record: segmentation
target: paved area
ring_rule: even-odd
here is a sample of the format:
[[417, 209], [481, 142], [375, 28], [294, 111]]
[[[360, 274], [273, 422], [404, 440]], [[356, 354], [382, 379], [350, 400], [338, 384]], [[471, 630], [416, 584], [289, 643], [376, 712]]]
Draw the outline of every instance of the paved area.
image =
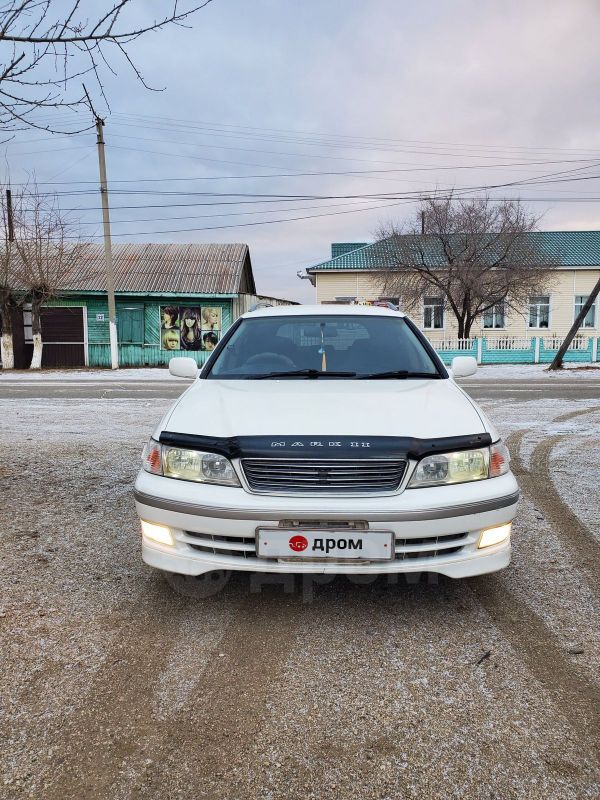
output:
[[513, 563], [500, 574], [459, 582], [447, 580], [396, 581], [300, 580], [275, 585], [259, 576], [234, 578], [200, 601], [176, 597], [160, 576], [140, 562], [138, 529], [130, 491], [143, 441], [181, 385], [135, 388], [97, 387], [89, 400], [74, 387], [44, 387], [42, 395], [27, 396], [2, 383], [0, 490], [0, 656], [4, 678], [0, 692], [0, 739], [3, 753], [0, 798], [54, 800], [149, 800], [345, 798], [597, 798], [600, 793], [600, 551], [597, 464], [600, 429], [600, 394], [595, 386], [586, 395], [578, 379], [576, 398], [515, 386], [513, 395], [498, 390], [482, 404], [509, 443], [524, 495], [515, 529]]
[[[75, 377], [54, 381], [50, 379], [40, 380], [21, 378], [14, 380], [3, 378], [0, 382], [0, 399], [18, 398], [29, 399], [44, 399], [50, 397], [78, 399], [104, 399], [113, 398], [134, 399], [177, 398], [188, 384], [184, 379], [158, 380], [152, 379], [119, 381], [119, 379], [107, 380], [79, 379]], [[549, 397], [559, 399], [591, 399], [600, 398], [600, 378], [587, 379], [580, 376], [573, 380], [566, 376], [558, 380], [521, 378], [498, 381], [469, 379], [461, 380], [460, 384], [477, 400], [501, 398], [519, 400], [535, 400]]]

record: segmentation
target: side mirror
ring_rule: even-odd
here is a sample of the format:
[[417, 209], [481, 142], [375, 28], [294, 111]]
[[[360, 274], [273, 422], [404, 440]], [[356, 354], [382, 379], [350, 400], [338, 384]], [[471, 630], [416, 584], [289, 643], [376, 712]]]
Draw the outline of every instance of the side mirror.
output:
[[182, 378], [195, 379], [198, 373], [198, 369], [196, 361], [192, 358], [188, 357], [172, 357], [169, 362], [169, 371], [171, 375]]
[[453, 358], [451, 366], [453, 378], [462, 378], [472, 376], [477, 370], [477, 360], [471, 356], [458, 356]]

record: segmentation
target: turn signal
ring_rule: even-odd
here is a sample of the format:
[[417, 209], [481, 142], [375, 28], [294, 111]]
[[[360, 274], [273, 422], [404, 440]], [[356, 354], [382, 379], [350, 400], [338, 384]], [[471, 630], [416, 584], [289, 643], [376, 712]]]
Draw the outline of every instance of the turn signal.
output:
[[508, 472], [510, 463], [510, 455], [507, 447], [502, 442], [498, 442], [490, 447], [490, 458], [489, 477], [497, 477], [505, 474]]

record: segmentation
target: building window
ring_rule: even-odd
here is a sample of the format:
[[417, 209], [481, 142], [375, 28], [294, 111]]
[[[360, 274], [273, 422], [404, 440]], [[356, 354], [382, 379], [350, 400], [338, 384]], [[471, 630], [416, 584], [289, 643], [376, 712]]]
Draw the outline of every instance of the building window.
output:
[[[585, 317], [582, 323], [582, 328], [596, 328], [596, 304], [594, 303]], [[575, 303], [574, 318], [576, 318], [587, 301], [589, 296], [587, 295], [579, 295], [575, 297]]]
[[501, 329], [505, 328], [506, 322], [505, 303], [501, 302], [484, 312], [483, 317], [483, 329]]
[[550, 296], [533, 296], [529, 298], [529, 311], [528, 328], [540, 328], [549, 329], [550, 303]]
[[132, 306], [130, 307], [118, 307], [117, 314], [118, 342], [122, 344], [129, 343], [144, 344], [144, 306]]
[[424, 297], [423, 326], [426, 329], [444, 329], [444, 302], [442, 297]]

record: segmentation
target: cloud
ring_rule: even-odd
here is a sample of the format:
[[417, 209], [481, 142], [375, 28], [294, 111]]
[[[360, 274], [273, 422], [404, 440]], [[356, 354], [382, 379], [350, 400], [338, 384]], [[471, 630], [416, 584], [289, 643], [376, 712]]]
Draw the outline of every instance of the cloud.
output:
[[[193, 29], [171, 29], [133, 44], [133, 53], [151, 85], [167, 87], [164, 92], [145, 92], [125, 68], [106, 82], [113, 113], [107, 119], [106, 134], [115, 233], [140, 232], [133, 240], [246, 241], [250, 246], [259, 291], [306, 300], [314, 296], [307, 282], [296, 279], [297, 270], [328, 257], [331, 241], [369, 240], [381, 219], [413, 213], [414, 205], [357, 213], [341, 213], [347, 200], [302, 200], [297, 206], [323, 205], [323, 217], [281, 224], [162, 234], [156, 231], [244, 223], [281, 217], [317, 214], [317, 209], [272, 213], [278, 204], [172, 207], [168, 204], [243, 199], [169, 195], [118, 195], [120, 179], [222, 176], [222, 181], [164, 182], [161, 190], [279, 194], [336, 195], [422, 190], [501, 183], [585, 165], [579, 158], [600, 159], [600, 106], [597, 101], [599, 13], [596, 1], [527, 0], [399, 3], [395, 0], [305, 0], [301, 4], [270, 0], [218, 0], [197, 16]], [[13, 182], [34, 168], [39, 179], [85, 180], [97, 179], [93, 135], [82, 136], [65, 145], [64, 140], [26, 143], [36, 136], [30, 131], [6, 147]], [[547, 228], [597, 228], [600, 223], [600, 203], [560, 203], [556, 198], [599, 196], [598, 180], [543, 185], [520, 190], [522, 196], [552, 198], [533, 206]], [[374, 175], [230, 180], [224, 176], [396, 168], [422, 170]], [[97, 196], [70, 196], [62, 201], [85, 208], [97, 205]], [[100, 232], [99, 211], [80, 212], [88, 230]], [[225, 216], [183, 220], [178, 217], [220, 213]], [[496, 166], [534, 160], [558, 163]], [[157, 218], [168, 219], [124, 224], [118, 221]], [[166, 208], [117, 209], [144, 204]], [[159, 184], [140, 184], [136, 188], [155, 189]]]

